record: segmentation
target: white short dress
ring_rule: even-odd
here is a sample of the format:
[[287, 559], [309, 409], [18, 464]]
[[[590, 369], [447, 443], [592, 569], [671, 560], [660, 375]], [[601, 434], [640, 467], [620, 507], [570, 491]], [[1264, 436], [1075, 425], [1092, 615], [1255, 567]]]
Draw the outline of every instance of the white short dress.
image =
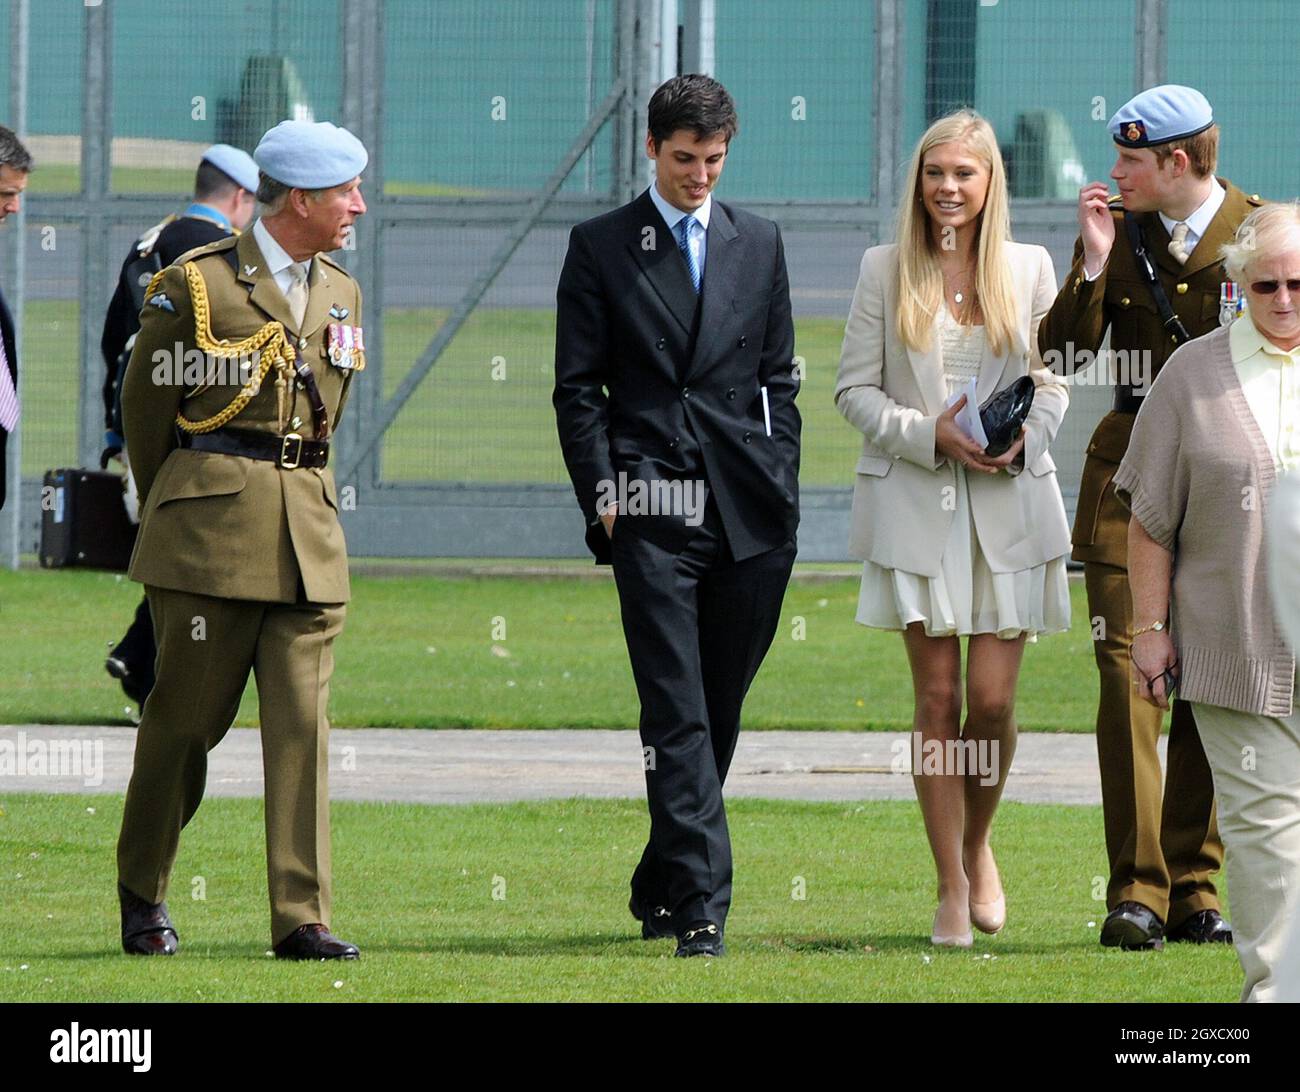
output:
[[[864, 563], [856, 622], [876, 629], [901, 630], [913, 622], [923, 622], [927, 636], [962, 636], [990, 633], [1004, 639], [1068, 631], [1071, 622], [1066, 556], [1024, 570], [1008, 573], [992, 573], [982, 552], [970, 506], [965, 466], [957, 465], [955, 509], [938, 577], [929, 577], [899, 569], [887, 569], [869, 560]], [[977, 377], [985, 340], [984, 326], [961, 326], [944, 306], [940, 310], [939, 331], [945, 377], [950, 395]]]

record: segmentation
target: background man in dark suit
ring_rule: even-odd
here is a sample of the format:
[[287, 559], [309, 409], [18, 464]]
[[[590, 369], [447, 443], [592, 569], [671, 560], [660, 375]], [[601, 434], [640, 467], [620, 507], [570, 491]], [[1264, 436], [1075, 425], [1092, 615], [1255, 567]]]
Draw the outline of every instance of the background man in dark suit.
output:
[[[9, 433], [15, 429], [19, 415], [17, 360], [13, 320], [0, 291], [0, 509], [4, 506], [6, 495], [7, 471], [5, 452]], [[20, 210], [21, 194], [25, 190], [32, 165], [31, 156], [12, 131], [0, 125], [0, 223], [10, 214]], [[15, 238], [10, 245], [21, 246], [22, 238]]]
[[703, 75], [684, 75], [665, 82], [650, 100], [646, 154], [655, 163], [656, 183], [629, 205], [574, 227], [558, 288], [555, 405], [562, 448], [598, 563], [613, 563], [630, 657], [639, 695], [651, 826], [648, 844], [632, 879], [630, 910], [642, 923], [642, 937], [677, 936], [677, 956], [720, 955], [731, 892], [732, 860], [721, 789], [737, 740], [742, 701], [773, 638], [796, 549], [800, 428], [788, 283], [780, 232], [774, 224], [715, 201], [711, 197], [738, 125], [733, 101], [721, 84]]
[[[142, 234], [126, 257], [105, 320], [100, 346], [107, 370], [103, 391], [106, 431], [100, 465], [104, 469], [112, 458], [124, 463], [120, 394], [121, 384], [140, 323], [145, 290], [154, 275], [189, 251], [241, 232], [252, 219], [258, 182], [258, 167], [246, 152], [225, 144], [215, 144], [206, 150], [196, 171], [193, 202], [179, 215], [171, 215]], [[155, 639], [147, 601], [142, 599], [127, 633], [110, 652], [104, 665], [109, 674], [120, 681], [126, 695], [142, 707], [154, 684]]]

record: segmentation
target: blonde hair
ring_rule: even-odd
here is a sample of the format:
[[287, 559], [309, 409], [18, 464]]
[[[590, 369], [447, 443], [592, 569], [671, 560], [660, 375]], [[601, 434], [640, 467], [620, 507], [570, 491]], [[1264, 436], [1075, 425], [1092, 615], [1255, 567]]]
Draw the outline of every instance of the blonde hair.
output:
[[1266, 203], [1251, 212], [1240, 224], [1234, 240], [1222, 246], [1220, 252], [1228, 278], [1239, 283], [1244, 281], [1247, 266], [1261, 259], [1267, 260], [1286, 249], [1287, 243], [1300, 244], [1300, 203]]
[[987, 195], [977, 223], [976, 262], [976, 289], [973, 297], [962, 303], [961, 322], [972, 323], [977, 303], [983, 314], [986, 333], [992, 350], [1000, 356], [1016, 341], [1016, 310], [1013, 281], [1004, 244], [1010, 240], [1009, 202], [1005, 172], [994, 132], [988, 122], [972, 110], [961, 109], [935, 121], [919, 140], [911, 159], [898, 219], [899, 283], [897, 332], [907, 346], [919, 352], [929, 347], [939, 306], [946, 306], [937, 249], [930, 228], [930, 218], [920, 198], [924, 155], [941, 144], [956, 143], [983, 162], [990, 176]]

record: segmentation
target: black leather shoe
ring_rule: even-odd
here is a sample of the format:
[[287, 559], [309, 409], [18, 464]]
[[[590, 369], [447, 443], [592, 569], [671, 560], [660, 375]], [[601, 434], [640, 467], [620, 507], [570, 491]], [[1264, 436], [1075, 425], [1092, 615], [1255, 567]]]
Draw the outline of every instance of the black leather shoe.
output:
[[151, 904], [127, 889], [119, 881], [118, 890], [121, 913], [121, 938], [123, 949], [127, 954], [146, 955], [174, 955], [178, 948], [178, 936], [171, 920], [165, 903]]
[[641, 924], [641, 934], [643, 940], [671, 938], [675, 937], [671, 919], [671, 912], [664, 906], [649, 906], [638, 901], [633, 895], [629, 902], [629, 911]]
[[717, 957], [726, 954], [721, 931], [715, 923], [703, 920], [684, 930], [678, 937], [678, 946], [675, 953], [675, 957], [687, 957], [700, 956]]
[[279, 959], [308, 960], [322, 961], [331, 959], [350, 960], [359, 959], [359, 950], [353, 945], [333, 936], [323, 924], [314, 923], [301, 926], [274, 947], [275, 957]]
[[127, 698], [142, 708], [154, 684], [153, 672], [152, 668], [135, 668], [123, 658], [114, 654], [106, 658], [105, 669], [110, 676], [118, 680]]
[[1233, 934], [1230, 924], [1224, 920], [1218, 910], [1206, 909], [1193, 914], [1176, 928], [1169, 931], [1165, 938], [1172, 942], [1184, 942], [1197, 944], [1214, 943], [1233, 943]]
[[1135, 901], [1124, 901], [1108, 914], [1101, 931], [1100, 942], [1105, 947], [1118, 947], [1124, 950], [1161, 950], [1164, 944], [1163, 935], [1163, 924], [1154, 912], [1144, 905]]

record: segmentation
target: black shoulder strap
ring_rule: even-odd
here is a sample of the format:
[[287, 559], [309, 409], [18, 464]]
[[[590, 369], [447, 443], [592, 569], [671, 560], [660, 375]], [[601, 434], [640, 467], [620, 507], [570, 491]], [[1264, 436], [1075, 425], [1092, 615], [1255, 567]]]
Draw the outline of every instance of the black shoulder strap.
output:
[[1182, 344], [1190, 340], [1190, 335], [1173, 309], [1161, 283], [1154, 264], [1151, 260], [1136, 216], [1125, 210], [1123, 216], [1126, 232], [1134, 253], [1140, 273], [1146, 282], [1164, 328], [1172, 335], [1177, 344]]

